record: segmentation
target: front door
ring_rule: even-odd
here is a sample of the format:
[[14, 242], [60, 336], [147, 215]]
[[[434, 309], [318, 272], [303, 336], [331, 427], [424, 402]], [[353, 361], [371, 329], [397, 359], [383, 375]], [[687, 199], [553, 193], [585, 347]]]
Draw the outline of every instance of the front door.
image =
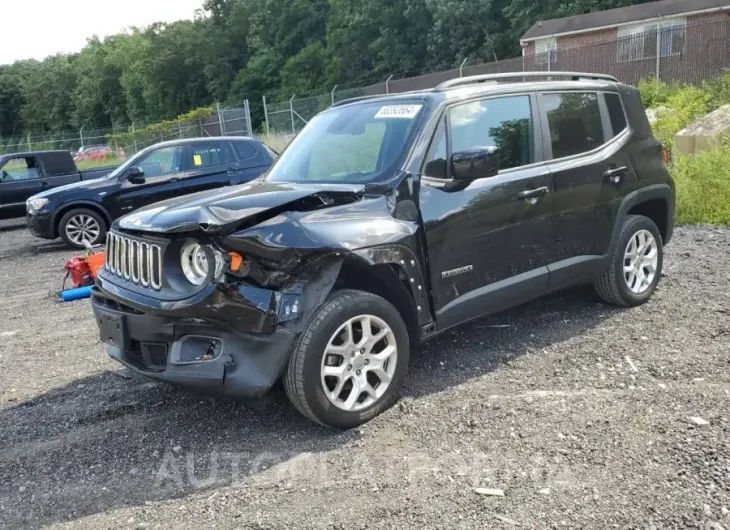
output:
[[[539, 130], [533, 118], [534, 98], [528, 94], [471, 101], [450, 107], [433, 143], [425, 165], [420, 201], [431, 268], [432, 290], [440, 327], [452, 325], [465, 319], [498, 310], [543, 293], [547, 285], [547, 265], [550, 259], [549, 243], [552, 191], [549, 170], [543, 162]], [[500, 170], [498, 174], [475, 180], [465, 186], [454, 187], [447, 162], [452, 154], [487, 147], [495, 147]], [[446, 170], [445, 182], [439, 182], [438, 173]]]
[[21, 217], [25, 215], [25, 201], [33, 195], [43, 191], [42, 171], [35, 156], [21, 156], [7, 159], [0, 169], [0, 218], [6, 218]]
[[180, 195], [186, 169], [184, 162], [190, 146], [184, 145], [163, 146], [151, 152], [137, 164], [143, 171], [143, 181], [135, 182], [123, 176], [117, 190], [106, 197], [103, 202], [114, 218], [124, 215], [144, 206]]

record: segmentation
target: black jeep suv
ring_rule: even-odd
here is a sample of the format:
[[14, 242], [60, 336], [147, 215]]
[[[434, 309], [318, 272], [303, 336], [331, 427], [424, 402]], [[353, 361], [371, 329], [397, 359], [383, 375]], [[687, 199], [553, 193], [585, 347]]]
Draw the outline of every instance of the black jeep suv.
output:
[[264, 176], [246, 185], [159, 202], [117, 221], [108, 237], [108, 258], [93, 295], [93, 307], [102, 338], [111, 356], [134, 371], [160, 380], [239, 397], [261, 397], [280, 377], [294, 406], [306, 416], [325, 425], [346, 428], [366, 422], [392, 405], [404, 380], [412, 347], [454, 326], [572, 285], [592, 283], [603, 301], [624, 307], [646, 303], [660, 280], [664, 246], [672, 237], [675, 191], [659, 142], [654, 138], [637, 91], [608, 76], [567, 73], [519, 74], [533, 82], [505, 82], [516, 74], [461, 78], [423, 92], [362, 98], [337, 104], [312, 119]]
[[34, 236], [47, 239], [62, 238], [69, 246], [80, 248], [104, 242], [108, 228], [114, 220], [141, 207], [166, 199], [196, 192], [249, 182], [264, 173], [277, 155], [259, 140], [246, 137], [208, 137], [210, 138], [182, 139], [156, 144], [142, 151], [104, 177], [75, 183], [49, 190], [30, 197], [26, 203], [28, 226]]

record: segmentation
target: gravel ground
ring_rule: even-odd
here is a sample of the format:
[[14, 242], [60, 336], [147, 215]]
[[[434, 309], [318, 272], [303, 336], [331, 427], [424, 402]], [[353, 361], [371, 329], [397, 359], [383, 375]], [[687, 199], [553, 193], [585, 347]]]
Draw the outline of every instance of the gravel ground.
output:
[[[279, 388], [266, 402], [249, 404], [200, 396], [127, 374], [108, 358], [98, 340], [88, 301], [59, 305], [47, 293], [60, 287], [63, 264], [73, 253], [55, 244], [33, 239], [18, 222], [0, 223], [0, 527], [139, 528], [592, 528], [669, 528], [730, 529], [730, 229], [680, 228], [667, 253], [664, 278], [653, 301], [639, 309], [617, 310], [599, 304], [588, 289], [572, 290], [458, 329], [415, 352], [403, 396], [394, 408], [360, 429], [338, 433], [315, 426], [295, 413]], [[479, 495], [475, 488], [499, 489], [504, 495]]]

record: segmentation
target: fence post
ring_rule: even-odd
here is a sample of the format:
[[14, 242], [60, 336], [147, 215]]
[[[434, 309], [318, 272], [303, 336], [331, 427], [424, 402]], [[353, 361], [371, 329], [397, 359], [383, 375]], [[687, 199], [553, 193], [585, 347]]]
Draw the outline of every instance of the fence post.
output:
[[80, 129], [79, 133], [80, 139], [80, 148], [84, 147], [84, 142], [83, 131], [84, 127], [82, 126]]
[[249, 137], [253, 137], [253, 133], [251, 120], [249, 100], [247, 98], [245, 99], [244, 100], [244, 105], [245, 115], [247, 126], [247, 136]]
[[296, 95], [295, 93], [290, 99], [289, 101], [290, 105], [290, 114], [291, 118], [292, 134], [296, 135], [295, 123], [294, 118], [293, 101]]
[[267, 134], [270, 134], [268, 111], [266, 102], [266, 98], [265, 95], [262, 95], [264, 114], [265, 112], [265, 122], [266, 130]]
[[656, 62], [656, 80], [658, 84], [661, 79], [661, 40], [663, 27], [661, 21], [657, 27]]
[[385, 83], [386, 94], [389, 94], [389, 83], [391, 80], [393, 76], [392, 73], [387, 79]]
[[133, 120], [132, 124], [133, 142], [135, 155], [138, 152], [137, 141], [136, 137], [135, 124]]
[[223, 118], [221, 112], [219, 101], [216, 101], [216, 106], [219, 123], [220, 132], [221, 136], [225, 136], [225, 126]]
[[459, 67], [459, 77], [463, 77], [463, 68], [468, 60], [468, 57], [466, 57], [462, 62]]
[[336, 83], [333, 88], [331, 92], [331, 104], [334, 105], [335, 103], [335, 92], [336, 90], [338, 85]]
[[32, 151], [31, 140], [31, 134], [30, 132], [27, 136], [27, 140], [28, 146], [29, 151]]

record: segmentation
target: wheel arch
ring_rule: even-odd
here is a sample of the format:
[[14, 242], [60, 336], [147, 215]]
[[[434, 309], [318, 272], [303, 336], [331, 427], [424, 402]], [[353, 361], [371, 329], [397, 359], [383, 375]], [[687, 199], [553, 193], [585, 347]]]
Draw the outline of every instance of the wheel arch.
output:
[[74, 209], [88, 209], [99, 213], [104, 219], [107, 225], [108, 230], [111, 226], [111, 217], [108, 211], [100, 204], [92, 201], [75, 201], [75, 202], [64, 204], [55, 211], [53, 215], [51, 224], [54, 237], [59, 237], [60, 233], [60, 229], [59, 225], [61, 220], [65, 214]]
[[668, 184], [657, 184], [632, 192], [624, 198], [619, 207], [614, 226], [609, 255], [613, 255], [620, 236], [622, 226], [628, 215], [643, 215], [653, 220], [659, 229], [664, 246], [671, 240], [674, 228], [674, 216], [675, 200], [674, 189]]
[[336, 281], [333, 290], [350, 289], [360, 290], [374, 294], [383, 298], [393, 305], [402, 316], [408, 330], [411, 344], [416, 344], [420, 341], [419, 322], [419, 306], [422, 313], [425, 309], [417, 303], [409, 286], [410, 282], [405, 269], [399, 263], [370, 263], [362, 259], [347, 258], [343, 262]]

